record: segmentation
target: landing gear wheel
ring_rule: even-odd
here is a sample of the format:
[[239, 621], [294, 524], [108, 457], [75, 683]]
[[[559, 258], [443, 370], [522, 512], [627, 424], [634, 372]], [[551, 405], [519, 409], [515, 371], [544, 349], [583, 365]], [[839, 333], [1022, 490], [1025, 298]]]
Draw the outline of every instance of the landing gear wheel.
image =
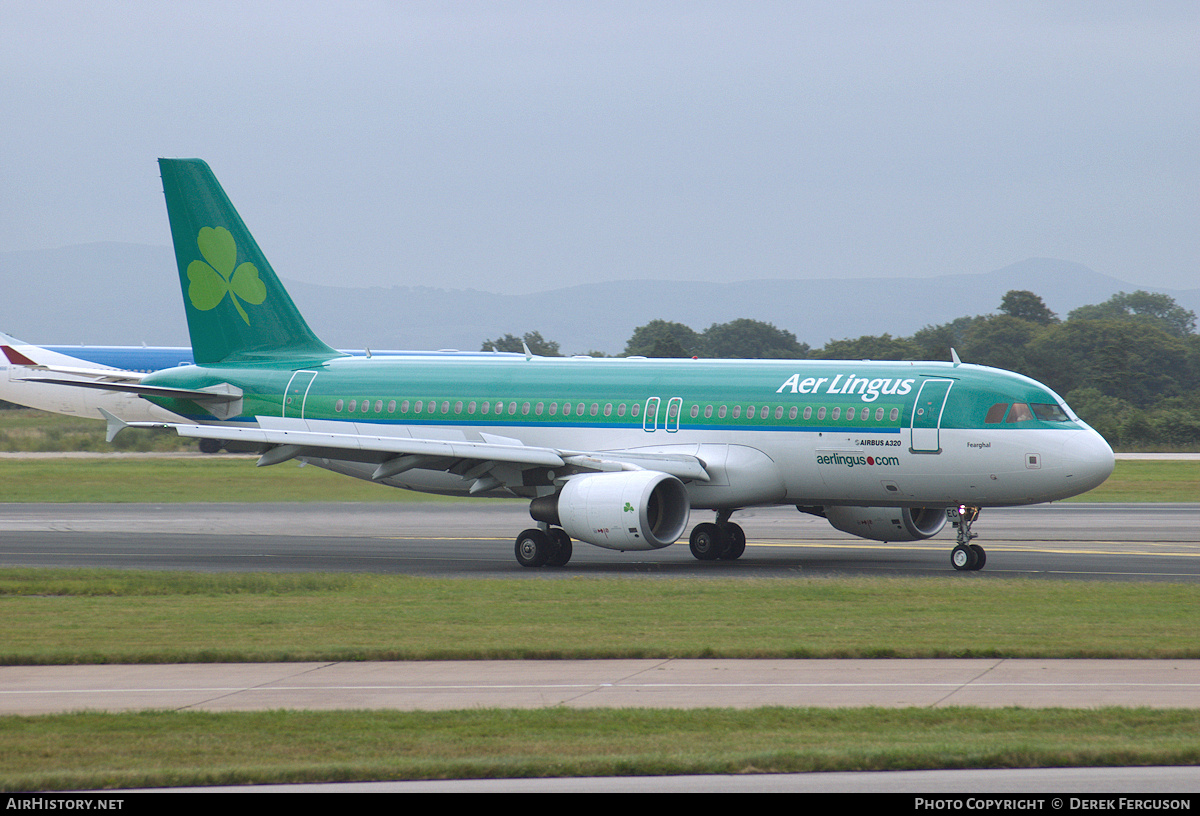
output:
[[691, 552], [696, 559], [704, 561], [717, 560], [728, 547], [728, 538], [716, 523], [701, 523], [694, 528], [691, 534], [689, 543]]
[[971, 545], [963, 544], [958, 544], [953, 549], [951, 555], [951, 562], [955, 569], [961, 571], [968, 571], [977, 569], [978, 556]]
[[971, 526], [978, 517], [980, 508], [964, 505], [960, 505], [947, 509], [947, 516], [957, 531], [957, 544], [951, 554], [951, 562], [955, 569], [962, 571], [976, 571], [982, 569], [986, 562], [986, 554], [981, 546], [969, 543], [978, 536], [971, 531]]
[[565, 530], [558, 528], [552, 528], [547, 532], [555, 549], [545, 562], [547, 566], [556, 567], [565, 566], [569, 561], [573, 552], [572, 540]]
[[721, 560], [735, 560], [741, 557], [744, 553], [746, 545], [746, 537], [743, 529], [736, 523], [730, 522], [720, 526], [728, 542], [727, 548], [719, 555]]
[[548, 534], [539, 529], [532, 528], [524, 531], [516, 538], [515, 547], [515, 553], [518, 563], [525, 567], [540, 567], [547, 563], [555, 548]]
[[971, 544], [970, 547], [976, 557], [976, 561], [973, 570], [981, 570], [984, 566], [986, 562], [986, 554], [983, 548], [979, 545], [975, 544]]

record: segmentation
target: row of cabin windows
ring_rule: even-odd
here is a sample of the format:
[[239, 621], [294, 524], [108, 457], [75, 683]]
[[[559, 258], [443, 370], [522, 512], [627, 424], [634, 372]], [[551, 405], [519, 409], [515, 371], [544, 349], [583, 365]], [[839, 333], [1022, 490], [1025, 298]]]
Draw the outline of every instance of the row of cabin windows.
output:
[[[842, 409], [839, 405], [832, 408], [805, 406], [803, 410], [803, 420], [810, 420], [815, 416], [817, 420], [823, 421], [828, 417], [832, 420], [840, 420], [842, 415]], [[724, 405], [715, 408], [711, 405], [705, 405], [703, 412], [705, 419], [711, 418], [715, 414], [721, 420], [730, 414], [735, 420], [741, 416], [741, 406], [735, 405], [731, 409]], [[872, 420], [872, 407], [864, 406], [860, 409], [854, 406], [850, 406], [845, 409], [845, 421], [859, 420], [863, 422]], [[771, 417], [772, 406], [762, 406], [761, 409], [751, 405], [745, 408], [746, 419], [755, 419], [756, 415], [765, 420]], [[878, 422], [883, 421], [886, 414], [890, 422], [896, 422], [899, 417], [899, 408], [894, 407], [887, 411], [882, 407], [875, 407], [874, 412], [874, 421]], [[800, 410], [796, 405], [787, 409], [788, 420], [796, 420], [800, 414]], [[784, 407], [774, 406], [774, 419], [779, 420], [784, 417]], [[698, 418], [700, 411], [699, 405], [692, 405], [691, 410], [691, 418]]]
[[[472, 401], [465, 403], [460, 400], [453, 403], [453, 413], [461, 415], [465, 409], [467, 414], [517, 415], [518, 411], [523, 415], [533, 413], [539, 416], [545, 413], [551, 416], [557, 415], [560, 409], [559, 403], [540, 403], [508, 401]], [[444, 400], [439, 404], [437, 400], [402, 401], [390, 400], [387, 404], [387, 413], [394, 414], [398, 409], [401, 414], [419, 414], [451, 414], [451, 401]], [[347, 402], [341, 399], [335, 402], [334, 410], [339, 413], [343, 411], [366, 413], [384, 413], [384, 404], [382, 400], [375, 400], [373, 404], [369, 399], [359, 401], [352, 399]], [[613, 403], [606, 403], [601, 410], [600, 403], [591, 403], [590, 408], [583, 402], [575, 404], [565, 403], [561, 405], [561, 414], [565, 416], [589, 414], [596, 417], [602, 412], [604, 416], [611, 416], [614, 411]], [[627, 413], [636, 418], [640, 413], [640, 405], [635, 403], [630, 406], [622, 403], [614, 406], [617, 417], [624, 417]]]
[[[387, 413], [416, 414], [462, 414], [465, 408], [467, 415], [526, 415], [573, 416], [627, 416], [637, 418], [641, 411], [641, 404], [583, 403], [535, 403], [511, 401], [456, 401], [418, 400], [389, 400], [386, 406]], [[742, 415], [743, 406], [707, 405], [692, 404], [689, 415], [694, 419], [699, 417], [702, 409], [704, 419], [731, 417], [738, 420]], [[384, 413], [384, 400], [339, 400], [334, 405], [335, 412]], [[786, 412], [784, 406], [761, 406], [749, 405], [744, 408], [746, 419], [760, 418], [781, 420]], [[805, 406], [802, 413], [804, 420], [841, 419], [843, 410], [839, 405], [832, 408]], [[845, 421], [872, 421], [872, 407], [850, 406], [845, 409]], [[881, 423], [885, 416], [893, 423], [899, 419], [899, 408], [874, 407], [873, 420]], [[678, 419], [679, 402], [669, 401], [667, 413], [670, 420]], [[802, 414], [798, 406], [792, 406], [786, 410], [788, 420], [795, 420]]]
[[1004, 403], [996, 403], [989, 408], [985, 418], [985, 424], [1014, 423], [1028, 421], [1036, 419], [1044, 421], [1069, 421], [1069, 418], [1059, 405], [1052, 403], [1019, 403]]

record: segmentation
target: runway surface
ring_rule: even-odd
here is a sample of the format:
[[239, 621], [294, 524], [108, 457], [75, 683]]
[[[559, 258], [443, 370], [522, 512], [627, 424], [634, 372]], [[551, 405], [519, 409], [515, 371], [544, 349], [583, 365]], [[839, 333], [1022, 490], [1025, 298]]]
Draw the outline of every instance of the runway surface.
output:
[[[464, 502], [454, 503], [340, 504], [0, 504], [0, 566], [97, 567], [223, 571], [352, 571], [469, 578], [557, 578], [574, 576], [771, 577], [865, 574], [901, 576], [958, 575], [964, 578], [999, 579], [1017, 577], [1200, 582], [1200, 504], [1058, 504], [984, 510], [974, 528], [989, 557], [984, 571], [957, 574], [948, 562], [955, 534], [948, 524], [933, 540], [905, 543], [871, 542], [840, 533], [822, 519], [787, 508], [750, 509], [734, 516], [748, 534], [747, 553], [736, 562], [699, 562], [691, 556], [685, 540], [658, 551], [620, 553], [577, 542], [567, 568], [522, 569], [513, 558], [513, 540], [519, 531], [532, 525], [524, 502]], [[711, 518], [710, 512], [693, 512], [692, 524]]]

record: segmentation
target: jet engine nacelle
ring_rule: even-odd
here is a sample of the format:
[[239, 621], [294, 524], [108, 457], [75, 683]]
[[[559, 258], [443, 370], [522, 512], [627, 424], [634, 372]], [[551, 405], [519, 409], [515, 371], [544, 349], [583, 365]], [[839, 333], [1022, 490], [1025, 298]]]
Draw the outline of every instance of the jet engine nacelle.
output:
[[623, 471], [580, 475], [568, 479], [556, 495], [535, 499], [530, 505], [530, 514], [536, 520], [559, 525], [573, 538], [601, 547], [618, 550], [647, 550], [665, 547], [675, 542], [686, 528], [690, 511], [690, 503], [685, 487], [679, 479], [666, 473], [650, 471]]
[[946, 524], [946, 514], [944, 508], [897, 508], [877, 507], [825, 506], [825, 517], [834, 528], [859, 537], [887, 542], [912, 541], [927, 539], [937, 534]]

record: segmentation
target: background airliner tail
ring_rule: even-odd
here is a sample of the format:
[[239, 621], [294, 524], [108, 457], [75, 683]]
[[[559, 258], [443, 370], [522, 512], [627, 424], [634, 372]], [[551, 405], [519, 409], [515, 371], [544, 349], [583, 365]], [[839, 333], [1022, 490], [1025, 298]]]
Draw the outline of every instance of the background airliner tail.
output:
[[195, 362], [200, 365], [228, 362], [306, 360], [343, 356], [315, 337], [206, 163], [198, 159], [159, 159], [162, 179]]

